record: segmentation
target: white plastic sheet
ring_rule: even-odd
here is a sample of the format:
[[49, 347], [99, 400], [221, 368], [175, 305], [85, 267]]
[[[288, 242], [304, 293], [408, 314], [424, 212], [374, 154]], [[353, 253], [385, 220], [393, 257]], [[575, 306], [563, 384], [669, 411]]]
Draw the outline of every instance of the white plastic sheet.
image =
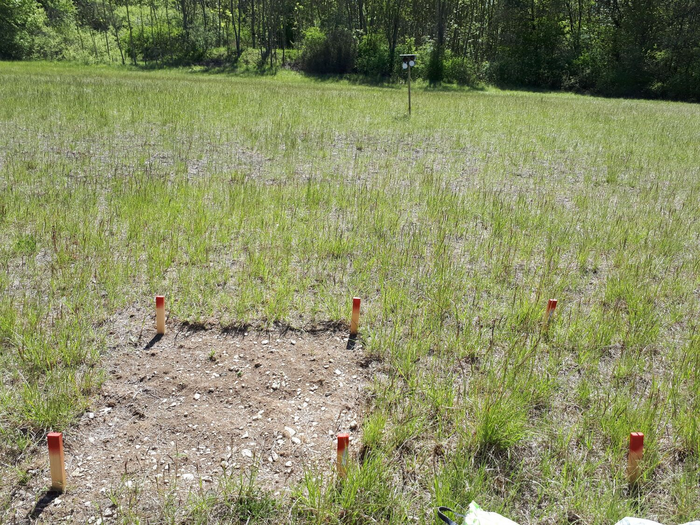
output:
[[[621, 520], [614, 525], [663, 525], [659, 523], [654, 521], [638, 518], [630, 517], [626, 517]], [[694, 521], [683, 524], [684, 525], [700, 525], [700, 521]]]
[[[462, 525], [518, 525], [517, 523], [494, 512], [484, 511], [476, 502], [472, 501], [469, 505], [467, 513], [463, 517]], [[663, 525], [657, 522], [645, 519], [632, 517], [625, 517], [614, 525]], [[700, 521], [695, 520], [681, 525], [700, 525]], [[443, 517], [446, 522], [450, 520]]]
[[464, 525], [518, 525], [517, 523], [494, 512], [488, 512], [483, 510], [479, 505], [472, 501], [464, 518]]

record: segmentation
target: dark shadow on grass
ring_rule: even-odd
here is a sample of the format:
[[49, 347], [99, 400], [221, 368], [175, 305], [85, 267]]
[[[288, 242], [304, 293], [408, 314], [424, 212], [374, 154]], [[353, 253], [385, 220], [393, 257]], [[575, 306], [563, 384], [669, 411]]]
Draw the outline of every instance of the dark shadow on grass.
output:
[[47, 506], [57, 498], [59, 497], [61, 493], [57, 491], [52, 491], [50, 490], [45, 493], [37, 502], [35, 506], [28, 516], [30, 519], [35, 520], [41, 515]]
[[357, 343], [357, 335], [355, 334], [351, 334], [348, 339], [346, 349], [350, 350], [354, 349]]
[[147, 350], [151, 348], [159, 341], [163, 338], [163, 334], [157, 334], [148, 342], [144, 348], [144, 350]]
[[632, 504], [635, 510], [635, 511], [639, 511], [642, 505], [644, 498], [645, 493], [642, 490], [641, 484], [638, 482], [629, 484], [628, 489], [629, 498], [632, 500]]

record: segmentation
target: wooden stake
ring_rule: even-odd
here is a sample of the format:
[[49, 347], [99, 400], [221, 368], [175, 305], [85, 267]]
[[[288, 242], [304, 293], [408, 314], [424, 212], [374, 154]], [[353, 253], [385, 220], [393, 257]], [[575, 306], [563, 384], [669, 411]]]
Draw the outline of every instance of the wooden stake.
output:
[[411, 67], [409, 62], [408, 67], [408, 109], [409, 117], [411, 114]]
[[339, 478], [345, 478], [347, 473], [346, 472], [348, 462], [349, 446], [349, 433], [341, 433], [337, 435], [337, 470]]
[[627, 473], [629, 484], [636, 484], [641, 475], [641, 470], [640, 463], [643, 457], [643, 452], [644, 434], [640, 432], [631, 432], [630, 437]]
[[50, 432], [47, 436], [51, 477], [52, 481], [51, 487], [51, 491], [64, 492], [66, 485], [66, 479], [62, 433]]
[[350, 331], [350, 336], [356, 336], [358, 332], [359, 319], [360, 313], [360, 306], [361, 300], [357, 297], [353, 297], [353, 306], [351, 322]]
[[165, 335], [165, 296], [156, 296], [156, 324], [157, 334], [161, 335]]
[[547, 330], [550, 320], [553, 315], [557, 305], [557, 299], [549, 299], [545, 314], [545, 318], [543, 324], [543, 330]]

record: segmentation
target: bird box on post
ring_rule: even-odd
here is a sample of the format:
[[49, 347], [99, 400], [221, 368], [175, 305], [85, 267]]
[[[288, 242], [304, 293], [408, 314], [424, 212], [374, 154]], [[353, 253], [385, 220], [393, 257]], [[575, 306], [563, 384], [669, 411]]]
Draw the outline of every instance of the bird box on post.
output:
[[408, 70], [408, 108], [409, 116], [411, 113], [411, 67], [415, 66], [416, 54], [401, 54], [400, 56], [402, 59], [402, 68]]

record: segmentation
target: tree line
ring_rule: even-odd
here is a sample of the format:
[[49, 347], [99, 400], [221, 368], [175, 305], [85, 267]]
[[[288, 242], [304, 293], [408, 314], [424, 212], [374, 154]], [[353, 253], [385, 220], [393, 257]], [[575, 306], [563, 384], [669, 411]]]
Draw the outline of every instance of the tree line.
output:
[[357, 74], [374, 79], [397, 79], [401, 74], [399, 53], [416, 53], [420, 56], [413, 75], [425, 78], [433, 85], [443, 82], [474, 85], [484, 81], [504, 86], [570, 90], [617, 96], [641, 96], [700, 101], [700, 0], [0, 0], [0, 59], [64, 59], [158, 66], [199, 63], [239, 66], [244, 63], [265, 70], [287, 64], [313, 74]]

